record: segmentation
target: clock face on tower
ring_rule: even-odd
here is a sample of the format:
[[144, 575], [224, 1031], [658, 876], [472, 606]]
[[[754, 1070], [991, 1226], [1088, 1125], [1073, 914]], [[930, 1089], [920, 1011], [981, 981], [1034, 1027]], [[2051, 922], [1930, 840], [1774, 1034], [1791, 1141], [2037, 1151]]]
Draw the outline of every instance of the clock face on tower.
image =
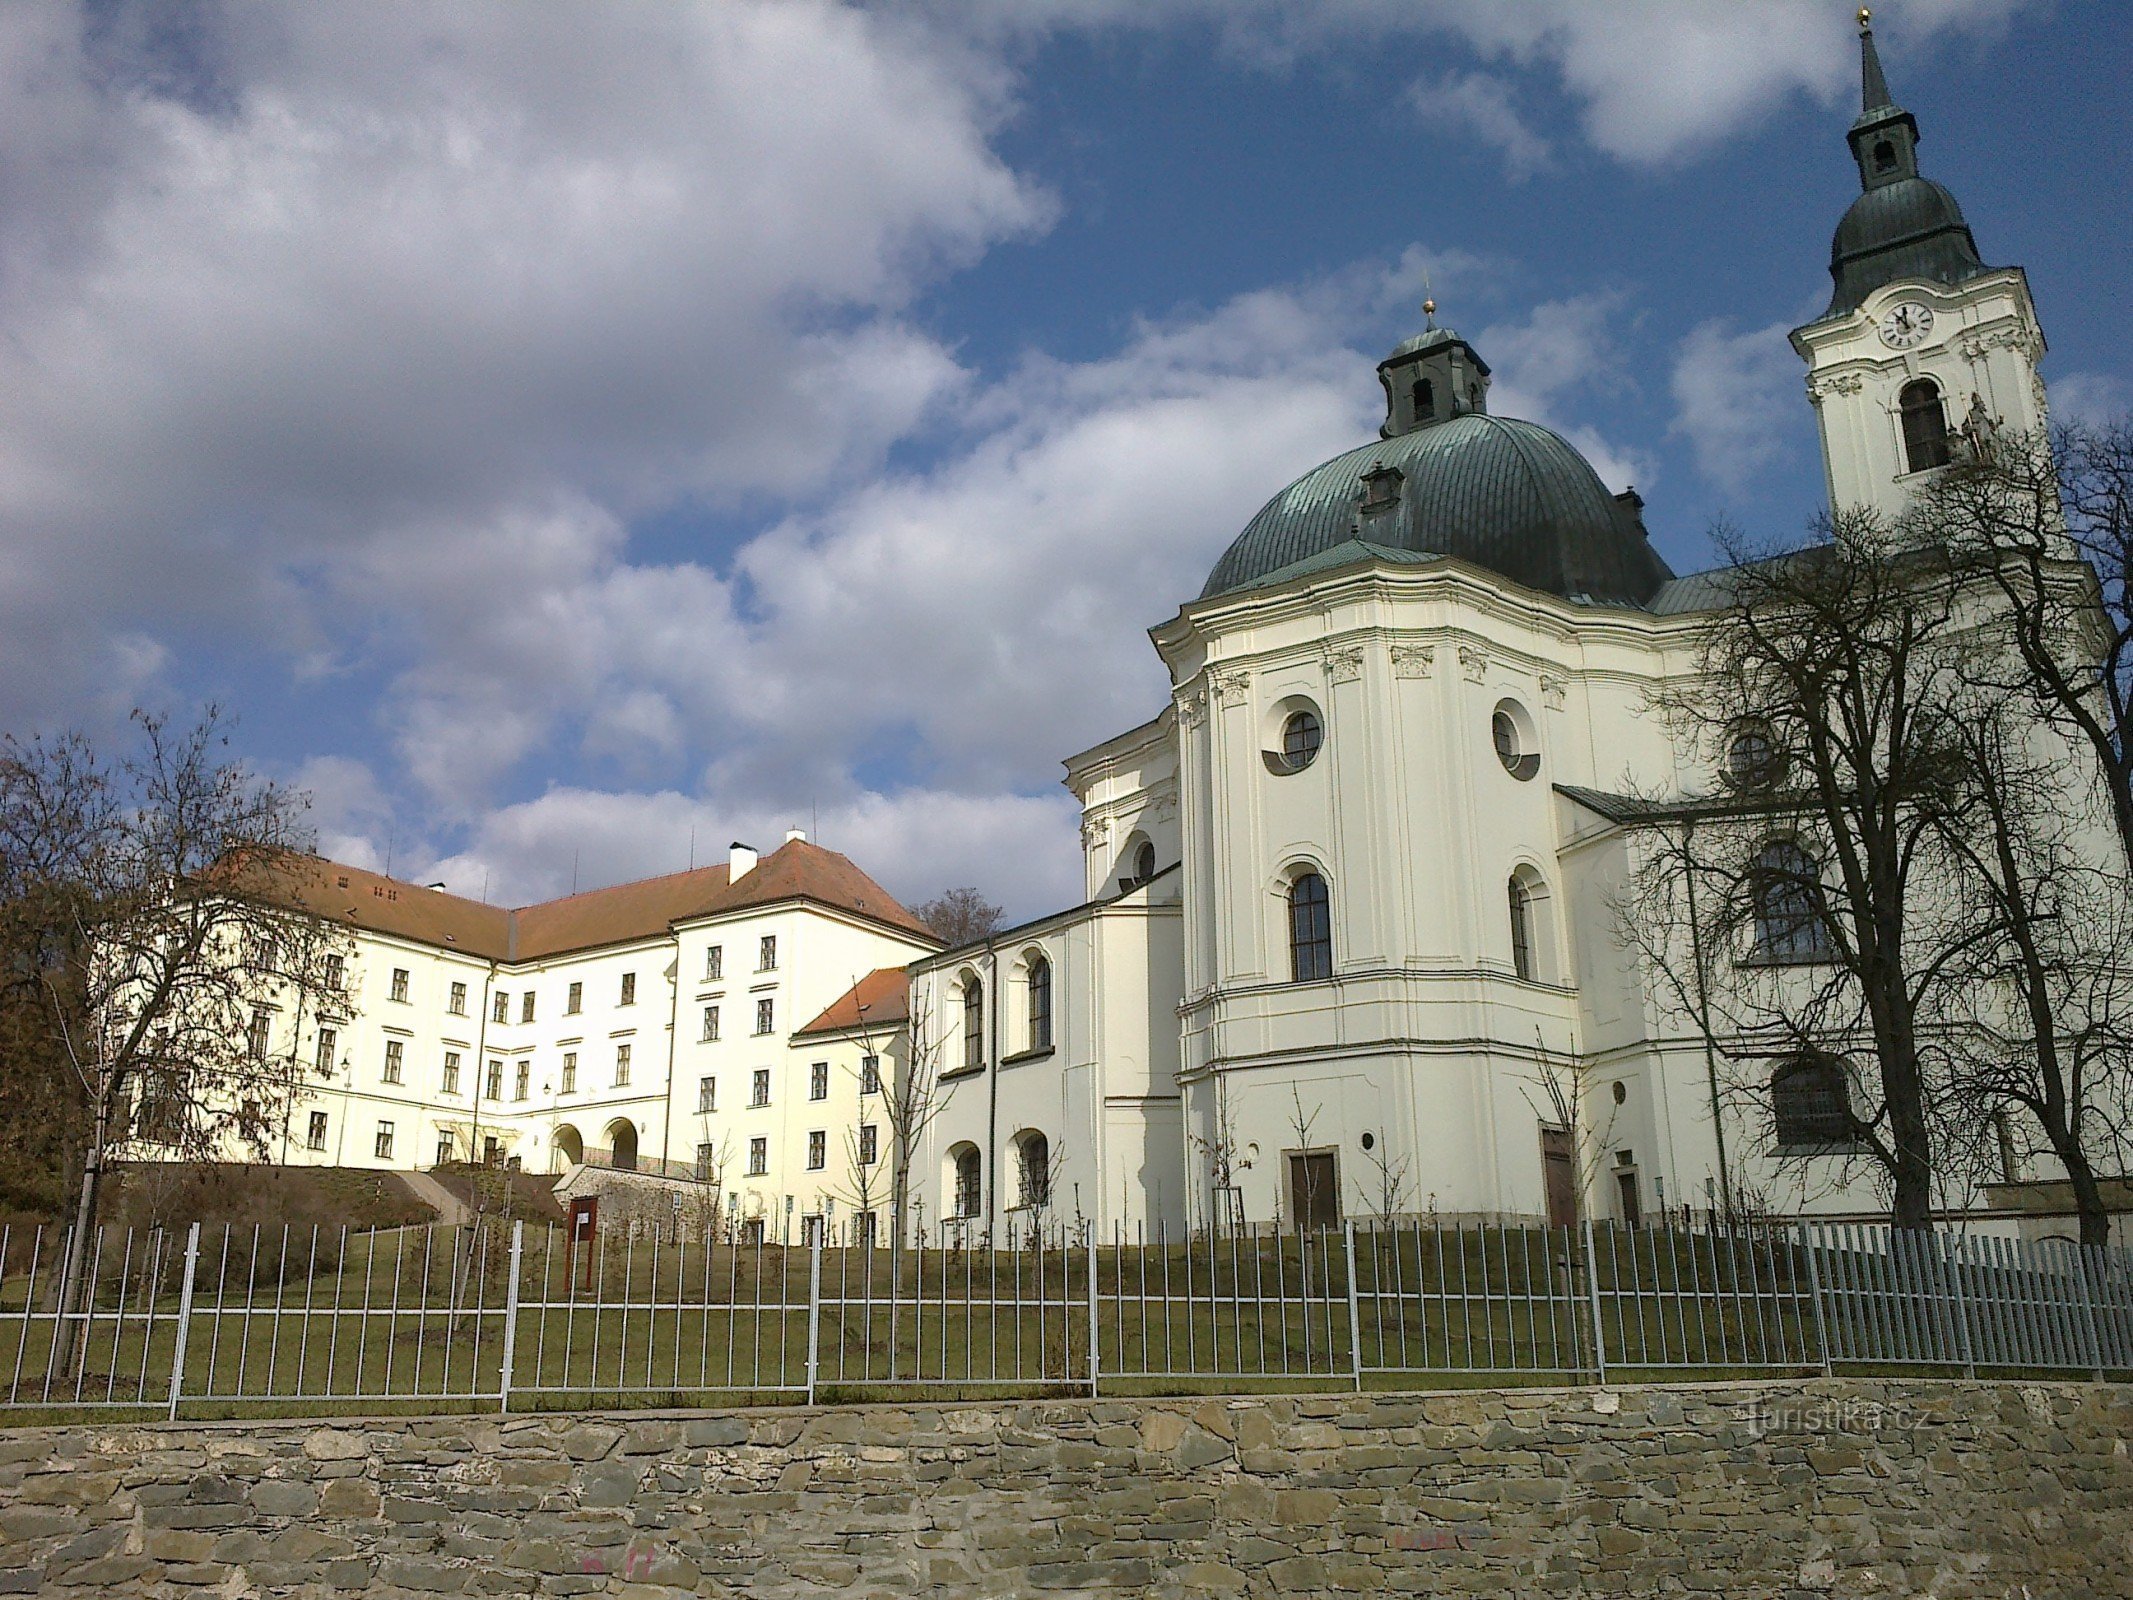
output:
[[1878, 325], [1878, 335], [1884, 344], [1893, 349], [1908, 349], [1918, 344], [1930, 333], [1934, 318], [1930, 308], [1917, 302], [1905, 301], [1890, 307], [1883, 315]]

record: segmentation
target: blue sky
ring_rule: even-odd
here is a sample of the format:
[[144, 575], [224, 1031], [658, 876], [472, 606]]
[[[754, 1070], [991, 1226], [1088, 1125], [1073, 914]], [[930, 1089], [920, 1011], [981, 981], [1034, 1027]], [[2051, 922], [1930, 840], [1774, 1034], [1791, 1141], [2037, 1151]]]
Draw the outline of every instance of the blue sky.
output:
[[[0, 726], [111, 728], [130, 706], [230, 705], [250, 761], [309, 790], [328, 852], [510, 901], [667, 869], [803, 825], [909, 898], [972, 881], [1025, 915], [1078, 897], [1079, 861], [1057, 759], [1152, 715], [1165, 686], [1144, 632], [1192, 594], [1230, 536], [1284, 482], [1375, 427], [1374, 359], [1418, 323], [1422, 281], [1497, 369], [1496, 408], [1558, 427], [1617, 485], [1635, 482], [1662, 553], [1691, 570], [1717, 516], [1777, 536], [1801, 528], [1821, 503], [1811, 418], [1784, 332], [1825, 303], [1828, 235], [1857, 187], [1842, 136], [1858, 96], [1851, 10], [1802, 0], [1490, 0], [911, 0], [863, 8], [778, 0], [686, 7], [65, 5], [0, 13]], [[2115, 414], [2133, 398], [2126, 217], [2133, 48], [2114, 5], [1920, 0], [1876, 8], [1891, 84], [1923, 125], [1922, 166], [1958, 194], [1988, 261], [2026, 266], [2052, 348], [2046, 370], [2059, 414]]]

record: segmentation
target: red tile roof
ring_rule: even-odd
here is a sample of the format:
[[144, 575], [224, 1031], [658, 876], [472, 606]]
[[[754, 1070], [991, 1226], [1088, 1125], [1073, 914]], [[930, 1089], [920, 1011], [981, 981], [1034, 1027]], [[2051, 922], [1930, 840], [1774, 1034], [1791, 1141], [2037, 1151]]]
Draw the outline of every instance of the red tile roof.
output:
[[871, 972], [811, 1021], [796, 1031], [795, 1037], [837, 1032], [850, 1033], [866, 1027], [905, 1022], [909, 1015], [909, 984], [906, 970], [900, 967], [884, 967]]
[[527, 962], [607, 945], [664, 936], [675, 923], [789, 901], [807, 901], [847, 912], [935, 945], [938, 938], [848, 858], [802, 840], [789, 840], [734, 882], [725, 864], [623, 884], [513, 909], [498, 907], [315, 857], [292, 857], [279, 865], [269, 893], [286, 904], [359, 927], [500, 962]]

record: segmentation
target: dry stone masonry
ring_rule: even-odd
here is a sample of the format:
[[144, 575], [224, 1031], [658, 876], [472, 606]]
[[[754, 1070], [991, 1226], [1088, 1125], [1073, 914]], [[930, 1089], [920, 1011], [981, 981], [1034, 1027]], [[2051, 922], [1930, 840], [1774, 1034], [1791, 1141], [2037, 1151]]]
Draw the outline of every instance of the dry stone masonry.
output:
[[0, 1435], [0, 1593], [119, 1596], [711, 1595], [1236, 1596], [1377, 1594], [1992, 1597], [2081, 1600], [2133, 1594], [2133, 1386], [1827, 1380], [1592, 1390], [955, 1404], [666, 1416], [445, 1417], [26, 1429]]

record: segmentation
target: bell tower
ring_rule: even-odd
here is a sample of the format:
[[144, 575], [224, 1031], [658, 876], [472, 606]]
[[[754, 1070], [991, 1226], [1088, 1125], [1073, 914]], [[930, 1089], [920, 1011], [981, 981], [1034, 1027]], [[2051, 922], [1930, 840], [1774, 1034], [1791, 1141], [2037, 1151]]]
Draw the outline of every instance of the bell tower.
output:
[[1832, 299], [1823, 316], [1792, 333], [1792, 344], [1808, 365], [1807, 390], [1818, 417], [1828, 494], [1833, 510], [1867, 506], [1890, 517], [1902, 512], [1913, 488], [1971, 440], [1996, 432], [2025, 435], [2045, 426], [2045, 394], [2036, 368], [2046, 348], [2021, 268], [1987, 266], [1952, 193], [1918, 171], [1918, 121], [1894, 102], [1877, 51], [1867, 9], [1860, 9], [1862, 110], [1847, 134], [1862, 188], [1836, 229], [1831, 252]]

